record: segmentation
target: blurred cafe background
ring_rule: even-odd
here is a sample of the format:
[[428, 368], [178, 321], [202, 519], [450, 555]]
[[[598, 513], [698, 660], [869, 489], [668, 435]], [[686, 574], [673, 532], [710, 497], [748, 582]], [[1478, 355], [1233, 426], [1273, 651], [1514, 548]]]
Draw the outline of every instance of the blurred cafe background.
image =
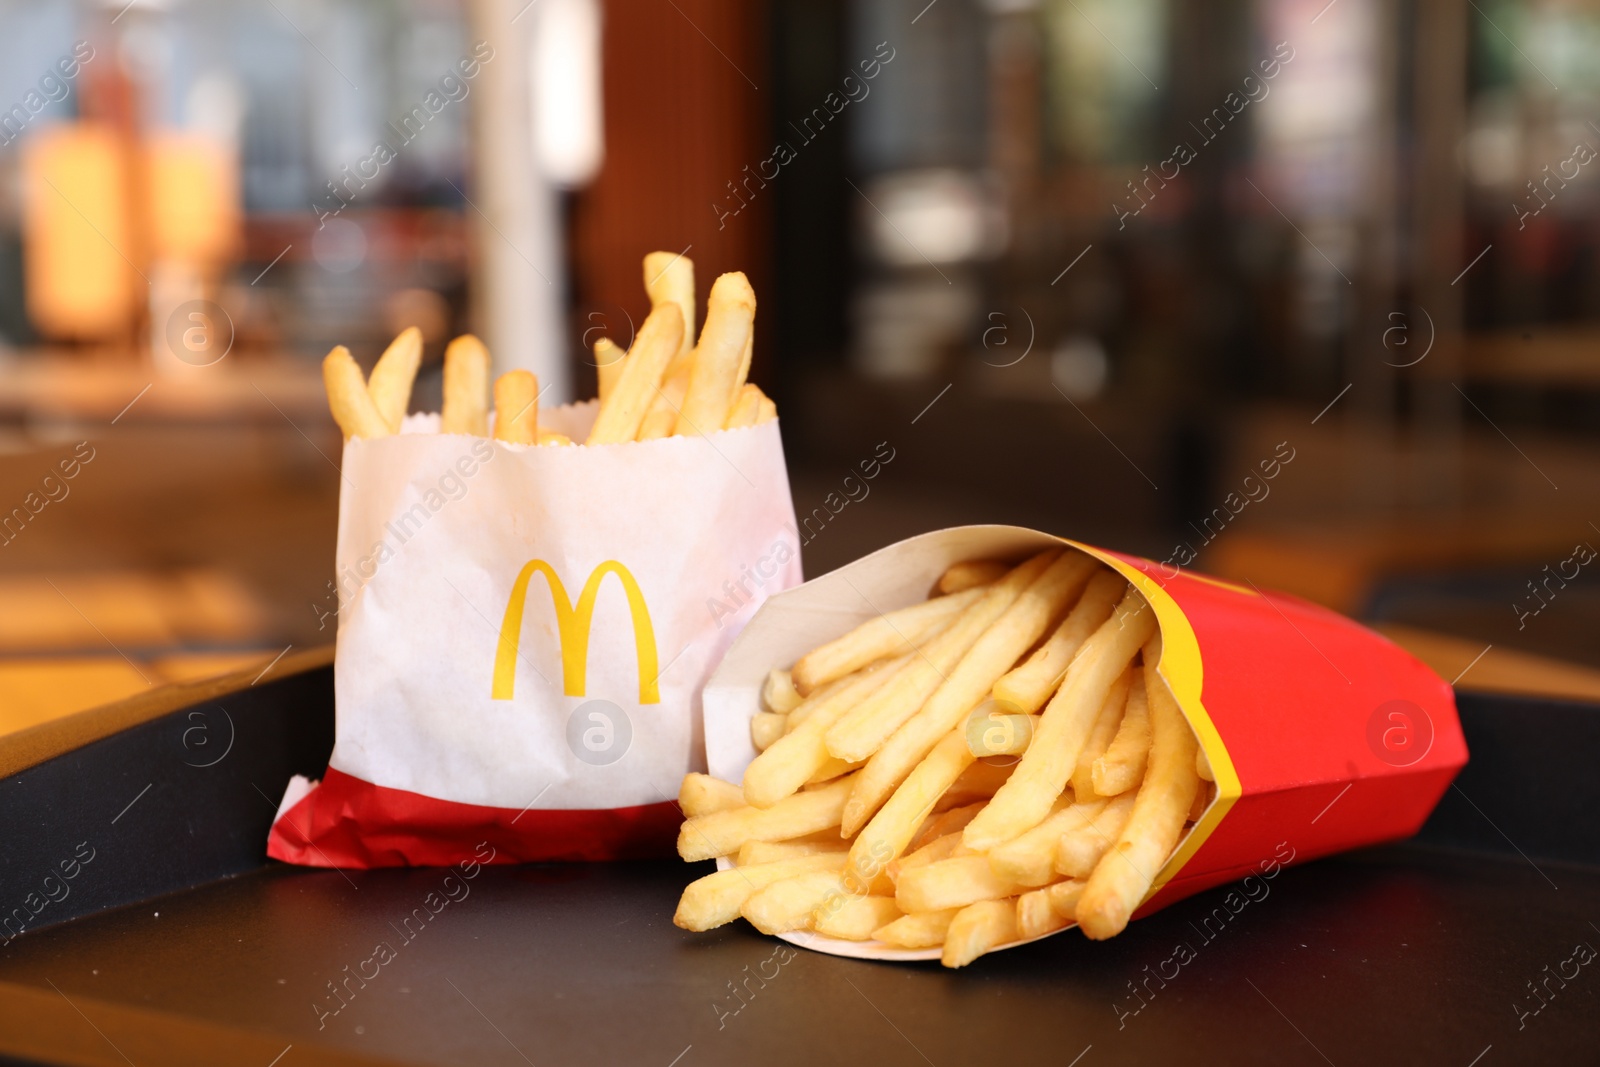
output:
[[560, 402], [594, 395], [593, 340], [628, 341], [647, 308], [639, 259], [656, 248], [689, 255], [704, 292], [718, 272], [745, 269], [760, 298], [753, 378], [778, 401], [808, 575], [923, 529], [970, 522], [1020, 523], [1307, 597], [1381, 626], [1446, 673], [1491, 688], [1547, 657], [1539, 676], [1600, 695], [1600, 567], [1600, 298], [1600, 3], [1574, 0], [367, 0], [10, 0], [0, 5], [0, 730], [332, 641], [340, 439], [326, 408], [318, 360], [341, 343], [368, 368], [398, 329], [418, 325], [428, 346], [413, 409], [437, 407], [442, 346], [459, 331], [479, 333], [501, 369], [531, 367]]

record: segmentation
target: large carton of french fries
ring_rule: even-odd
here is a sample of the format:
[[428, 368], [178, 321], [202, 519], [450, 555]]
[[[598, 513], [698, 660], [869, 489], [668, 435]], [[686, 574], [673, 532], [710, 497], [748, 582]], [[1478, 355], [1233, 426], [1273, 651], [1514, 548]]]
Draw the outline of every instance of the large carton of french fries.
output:
[[337, 542], [336, 744], [322, 780], [291, 782], [269, 837], [268, 854], [289, 862], [327, 866], [445, 865], [469, 859], [487, 842], [501, 862], [669, 855], [679, 815], [672, 795], [684, 773], [703, 764], [699, 694], [709, 672], [765, 596], [801, 580], [793, 511], [772, 403], [747, 382], [755, 299], [743, 275], [723, 275], [712, 288], [704, 328], [695, 344], [693, 268], [685, 258], [652, 253], [644, 276], [654, 307], [626, 353], [606, 340], [595, 347], [602, 374], [600, 400], [547, 410], [531, 373], [512, 371], [490, 385], [490, 355], [474, 337], [458, 337], [445, 352], [443, 412], [405, 414], [422, 347], [415, 330], [401, 334], [366, 379], [348, 352], [338, 347], [323, 364], [332, 410], [346, 433]]
[[913, 537], [767, 601], [728, 652], [703, 694], [709, 775], [685, 776], [678, 852], [687, 860], [718, 859], [719, 870], [686, 888], [674, 921], [700, 931], [743, 917], [762, 931], [826, 953], [876, 959], [933, 959], [957, 968], [988, 952], [1075, 927], [1096, 941], [1116, 934], [1136, 917], [1213, 886], [1274, 876], [1282, 865], [1415, 834], [1467, 757], [1450, 686], [1410, 654], [1347, 618], [1303, 601], [1015, 527], [973, 526]]

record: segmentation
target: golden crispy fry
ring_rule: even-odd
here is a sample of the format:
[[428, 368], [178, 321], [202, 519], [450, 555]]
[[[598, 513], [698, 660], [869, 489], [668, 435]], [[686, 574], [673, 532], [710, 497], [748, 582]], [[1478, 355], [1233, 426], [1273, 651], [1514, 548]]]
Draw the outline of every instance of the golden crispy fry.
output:
[[1110, 800], [1094, 818], [1080, 827], [1063, 833], [1058, 840], [1054, 858], [1054, 870], [1060, 874], [1079, 879], [1087, 879], [1105, 854], [1114, 844], [1127, 824], [1133, 810], [1136, 794], [1126, 793]]
[[[747, 381], [753, 358], [753, 327], [752, 332], [747, 336], [741, 355], [739, 368], [735, 380], [741, 386]], [[735, 398], [739, 390], [735, 389]]]
[[423, 339], [420, 329], [413, 326], [405, 329], [393, 340], [377, 362], [367, 382], [367, 390], [375, 406], [392, 433], [398, 433], [409, 405], [410, 396], [422, 355]]
[[983, 807], [984, 801], [974, 803], [950, 809], [939, 814], [930, 816], [911, 843], [911, 848], [916, 849], [942, 836], [959, 832], [976, 814]]
[[890, 682], [909, 665], [909, 657], [902, 657], [895, 666], [882, 670], [860, 672], [845, 679], [825, 696], [818, 692], [819, 699], [809, 700], [791, 713], [791, 719], [810, 703], [804, 718], [786, 734], [778, 738], [747, 767], [744, 776], [744, 792], [749, 804], [765, 809], [796, 792], [832, 759], [823, 741], [828, 727], [850, 708]]
[[811, 871], [771, 883], [748, 897], [740, 907], [740, 914], [765, 934], [776, 934], [810, 927], [812, 914], [824, 901], [838, 898], [846, 893], [842, 875], [835, 871]]
[[738, 272], [720, 276], [713, 285], [709, 296], [706, 320], [693, 356], [688, 389], [674, 432], [680, 435], [706, 434], [723, 427], [743, 380], [745, 348], [751, 337], [756, 304], [755, 296], [744, 274]]
[[598, 391], [598, 398], [602, 405], [609, 398], [622, 371], [627, 351], [608, 338], [602, 337], [593, 344], [594, 361], [597, 369]]
[[681, 253], [653, 252], [645, 256], [643, 262], [644, 287], [653, 307], [668, 303], [676, 305], [682, 317], [683, 333], [679, 348], [669, 366], [668, 375], [687, 371], [694, 347], [696, 294], [693, 262]]
[[842, 852], [814, 854], [719, 871], [698, 879], [685, 888], [673, 920], [681, 928], [693, 931], [709, 930], [739, 917], [740, 909], [749, 897], [775, 882], [811, 872], [841, 869], [845, 858]]
[[873, 938], [891, 947], [911, 950], [929, 948], [943, 944], [949, 925], [960, 909], [952, 908], [934, 912], [907, 914], [873, 932]]
[[759, 397], [756, 425], [772, 421], [777, 418], [777, 412], [775, 402], [764, 394]]
[[1025, 662], [1009, 672], [994, 685], [995, 702], [1010, 712], [1031, 713], [1039, 711], [1057, 690], [1069, 665], [1084, 643], [1107, 618], [1127, 587], [1125, 581], [1114, 572], [1100, 568], [1085, 588], [1076, 605], [1047, 641], [1031, 654]]
[[567, 436], [558, 432], [548, 431], [540, 431], [536, 444], [542, 446], [569, 446], [573, 444], [572, 440]]
[[663, 380], [650, 404], [648, 411], [639, 429], [636, 439], [641, 441], [658, 439], [672, 435], [681, 409], [688, 384], [687, 372], [679, 374], [671, 374]]
[[487, 436], [488, 431], [487, 420], [490, 386], [490, 355], [482, 342], [473, 335], [467, 334], [453, 339], [446, 348], [444, 360], [441, 432]]
[[538, 440], [537, 414], [538, 382], [536, 376], [525, 370], [515, 370], [502, 375], [495, 381], [493, 391], [496, 416], [494, 431], [495, 439], [510, 443], [533, 444]]
[[[775, 842], [752, 841], [747, 843], [738, 851], [737, 865], [742, 868], [757, 864], [769, 863], [826, 853], [844, 855], [848, 850], [848, 843], [838, 837], [836, 833], [826, 830], [819, 833], [787, 841]], [[842, 862], [836, 869], [843, 869]]]
[[762, 688], [762, 701], [767, 710], [786, 715], [802, 702], [802, 697], [795, 688], [789, 670], [775, 669], [770, 672]]
[[961, 908], [947, 929], [942, 956], [942, 964], [948, 968], [958, 968], [967, 965], [983, 954], [1001, 945], [1017, 940], [1018, 935], [1016, 904], [1011, 900], [986, 900]]
[[821, 783], [830, 781], [859, 769], [865, 763], [853, 763], [841, 760], [830, 756], [807, 780], [805, 784], [809, 787]]
[[[1021, 834], [1043, 820], [1067, 783], [1090, 731], [1110, 689], [1155, 630], [1155, 616], [1138, 593], [1130, 588], [1110, 617], [1083, 646], [1060, 689], [1045, 710], [1033, 741], [1012, 775], [990, 803], [964, 830], [966, 844], [975, 849], [989, 849]], [[861, 780], [872, 773], [871, 763], [856, 777]], [[1185, 754], [1192, 764], [1192, 751]]]
[[903, 915], [892, 896], [846, 896], [833, 901], [825, 901], [813, 912], [812, 927], [817, 933], [829, 937], [852, 941], [872, 940], [873, 932]]
[[1196, 794], [1188, 815], [1187, 822], [1198, 822], [1203, 815], [1205, 810], [1210, 804], [1213, 786], [1202, 779], [1200, 787], [1196, 790]]
[[[1046, 631], [1051, 623], [1082, 590], [1097, 563], [1077, 551], [1060, 555], [985, 631], [921, 707], [871, 758], [856, 778], [857, 786], [846, 808], [843, 823], [846, 834], [862, 824], [913, 767], [987, 695], [993, 685]], [[986, 598], [1000, 593], [1010, 583], [1010, 577], [990, 588]], [[838, 750], [831, 731], [828, 744], [834, 753], [851, 759], [852, 753]]]
[[760, 401], [764, 395], [756, 385], [747, 382], [741, 388], [723, 428], [734, 429], [756, 425], [760, 410]]
[[1074, 795], [1082, 800], [1099, 794], [1091, 782], [1094, 763], [1104, 755], [1119, 730], [1133, 681], [1139, 674], [1137, 666], [1131, 664], [1113, 684], [1081, 750], [1071, 781]]
[[1105, 939], [1123, 930], [1183, 833], [1184, 821], [1200, 783], [1194, 766], [1197, 744], [1189, 724], [1158, 671], [1161, 638], [1155, 637], [1144, 651], [1144, 669], [1152, 726], [1152, 743], [1148, 770], [1136, 798], [1133, 814], [1116, 843], [1092, 873], [1076, 911], [1079, 924], [1091, 939]]
[[846, 634], [815, 649], [797, 662], [791, 672], [793, 684], [802, 695], [810, 695], [817, 687], [858, 670], [884, 657], [907, 653], [940, 626], [947, 625], [964, 610], [977, 602], [982, 593], [971, 593], [958, 596], [934, 599], [881, 615], [858, 626]]
[[907, 913], [963, 906], [982, 900], [998, 899], [1013, 896], [1030, 888], [994, 872], [985, 854], [972, 854], [954, 857], [915, 867], [901, 869], [895, 891], [897, 902]]
[[766, 750], [779, 738], [784, 735], [787, 725], [787, 716], [775, 713], [758, 713], [751, 719], [751, 732], [752, 740], [758, 750]]
[[1000, 762], [990, 762], [983, 760], [973, 763], [938, 801], [935, 806], [935, 812], [941, 812], [978, 801], [987, 802], [1009, 778], [1017, 763], [1008, 757], [1002, 757]]
[[673, 303], [655, 306], [642, 325], [611, 393], [601, 405], [587, 441], [591, 445], [620, 443], [635, 440], [669, 362], [677, 351], [683, 327], [681, 314]]
[[1211, 782], [1215, 780], [1208, 758], [1203, 748], [1197, 747], [1196, 754], [1196, 773], [1204, 781]]
[[1018, 938], [1032, 939], [1065, 927], [1071, 922], [1070, 917], [1059, 914], [1051, 904], [1051, 890], [1057, 887], [1053, 886], [1021, 894], [1016, 901], [1016, 919]]
[[958, 832], [951, 832], [933, 839], [914, 850], [892, 861], [887, 868], [887, 873], [891, 882], [897, 885], [901, 876], [905, 871], [951, 858], [957, 855], [963, 847]]
[[323, 361], [323, 376], [331, 412], [346, 438], [374, 439], [392, 434], [390, 428], [371, 399], [360, 369], [347, 349], [341, 345], [332, 349]]
[[1135, 788], [1143, 778], [1150, 746], [1150, 722], [1142, 669], [1130, 687], [1122, 721], [1112, 742], [1105, 754], [1095, 761], [1091, 774], [1093, 789], [1099, 796], [1115, 796]]
[[687, 819], [746, 806], [742, 789], [738, 784], [723, 781], [699, 772], [691, 772], [686, 775], [680, 788], [678, 804]]
[[1087, 826], [1100, 815], [1105, 805], [1100, 799], [1062, 805], [1058, 800], [1058, 809], [1037, 826], [1015, 839], [993, 849], [988, 854], [991, 865], [997, 873], [1021, 885], [1040, 886], [1056, 880], [1055, 861], [1058, 845], [1063, 835]]
[[936, 584], [936, 591], [942, 594], [951, 594], [990, 584], [1000, 579], [1011, 569], [1010, 565], [998, 561], [986, 560], [957, 562], [947, 568]]
[[1052, 906], [1060, 916], [1069, 921], [1074, 921], [1077, 904], [1087, 883], [1081, 880], [1071, 879], [1045, 887]]
[[1010, 714], [997, 710], [1000, 706], [989, 700], [975, 710], [966, 727], [965, 734], [970, 749], [976, 757], [1019, 755], [1027, 750], [1039, 721], [1038, 715]]
[[887, 862], [902, 855], [938, 799], [974, 760], [962, 733], [958, 731], [949, 733], [907, 777], [855, 838], [851, 849], [848, 870], [864, 882], [875, 876]]
[[750, 807], [721, 811], [687, 820], [680, 830], [677, 849], [681, 857], [691, 862], [731, 854], [751, 840], [779, 841], [814, 833], [838, 825], [843, 806], [854, 783], [852, 775], [813, 791], [802, 792], [786, 798], [765, 809]]

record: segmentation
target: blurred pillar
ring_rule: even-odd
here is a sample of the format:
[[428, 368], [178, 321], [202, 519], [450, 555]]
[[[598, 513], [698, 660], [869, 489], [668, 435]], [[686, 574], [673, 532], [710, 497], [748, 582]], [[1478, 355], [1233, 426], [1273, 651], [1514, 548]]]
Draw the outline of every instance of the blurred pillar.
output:
[[1419, 379], [1416, 408], [1425, 446], [1426, 470], [1420, 484], [1433, 490], [1435, 503], [1456, 508], [1462, 502], [1463, 476], [1460, 376], [1463, 323], [1463, 287], [1453, 281], [1479, 249], [1464, 248], [1465, 179], [1458, 155], [1466, 132], [1469, 10], [1446, 0], [1420, 0], [1416, 7], [1415, 112], [1413, 121], [1416, 143], [1412, 193], [1417, 301], [1431, 314], [1438, 338], [1427, 359], [1418, 365]]
[[493, 356], [495, 374], [514, 369], [529, 369], [539, 376], [545, 407], [571, 398], [569, 363], [562, 330], [565, 282], [564, 246], [557, 191], [536, 167], [530, 78], [532, 18], [521, 16], [527, 0], [470, 0], [469, 19], [474, 37], [489, 44], [495, 52], [493, 61], [484, 64], [476, 87], [472, 137], [474, 174], [467, 214], [473, 225], [475, 272], [473, 320]]

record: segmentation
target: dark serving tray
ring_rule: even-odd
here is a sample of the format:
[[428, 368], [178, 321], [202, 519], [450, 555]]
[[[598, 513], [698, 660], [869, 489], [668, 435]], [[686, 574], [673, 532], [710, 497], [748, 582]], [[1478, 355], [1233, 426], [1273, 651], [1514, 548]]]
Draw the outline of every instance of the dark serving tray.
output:
[[1600, 783], [1591, 768], [1600, 744], [1600, 712], [1587, 706], [1462, 694], [1459, 701], [1473, 759], [1418, 839], [1289, 868], [1234, 914], [1216, 889], [1142, 919], [1112, 941], [1091, 944], [1074, 932], [984, 958], [960, 972], [811, 955], [738, 924], [692, 936], [669, 922], [680, 887], [710, 864], [552, 864], [485, 868], [425, 923], [405, 921], [448, 876], [443, 870], [310, 871], [264, 862], [264, 834], [290, 774], [320, 774], [332, 741], [332, 682], [326, 651], [285, 660], [266, 677], [179, 688], [70, 718], [0, 743], [0, 907], [26, 909], [27, 930], [0, 940], [0, 1063], [198, 1065], [638, 1063], [668, 1067], [713, 1063], [1030, 1064], [1447, 1064], [1600, 1063], [1600, 973], [1590, 963], [1600, 938]]

